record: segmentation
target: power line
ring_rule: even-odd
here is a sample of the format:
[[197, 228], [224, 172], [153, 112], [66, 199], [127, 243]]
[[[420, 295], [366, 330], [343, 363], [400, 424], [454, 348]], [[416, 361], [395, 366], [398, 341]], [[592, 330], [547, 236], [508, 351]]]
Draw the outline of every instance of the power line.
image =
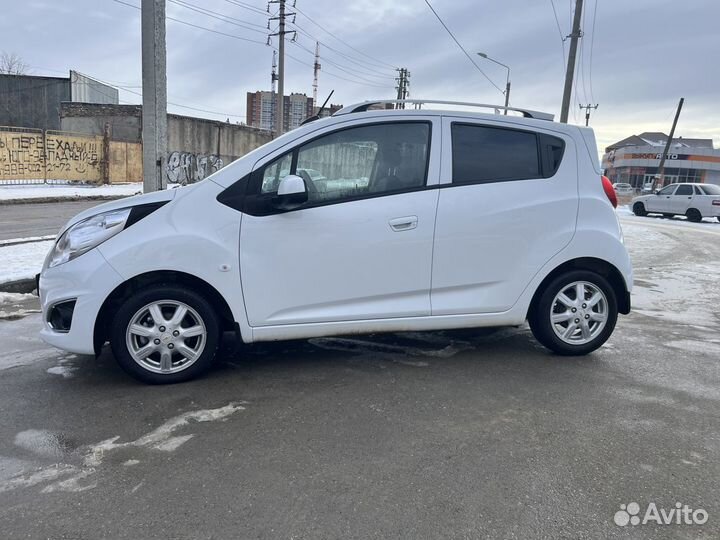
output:
[[598, 0], [595, 0], [593, 15], [592, 24], [592, 31], [590, 47], [589, 71], [590, 71], [589, 75], [590, 91], [591, 99], [594, 103], [592, 76], [593, 64], [593, 53], [595, 32], [596, 18], [597, 12]]
[[[379, 81], [371, 81], [364, 78], [360, 76], [360, 72], [356, 72], [350, 71], [346, 69], [332, 60], [326, 57], [322, 57], [324, 61], [329, 63], [334, 66], [338, 69], [353, 76], [363, 80], [367, 82], [373, 83], [377, 83]], [[300, 44], [299, 42], [295, 41], [294, 44], [298, 47], [310, 54], [314, 55], [314, 52]], [[392, 77], [386, 76], [367, 74], [362, 74], [369, 77], [373, 77], [378, 78], [384, 80], [393, 78]]]
[[[227, 33], [202, 26], [198, 25], [179, 19], [167, 16], [166, 19], [186, 25], [195, 28], [211, 32], [220, 35], [233, 38], [238, 40], [260, 44], [265, 45], [265, 42], [242, 37], [232, 34]], [[112, 0], [115, 2], [135, 9], [140, 10], [140, 7], [120, 0]]]
[[378, 64], [386, 68], [394, 69], [395, 71], [396, 67], [381, 60], [368, 55], [345, 41], [321, 25], [301, 10], [295, 6], [294, 9], [300, 14], [313, 24], [338, 41], [347, 47]]
[[203, 14], [207, 16], [221, 21], [230, 24], [255, 32], [265, 34], [266, 30], [264, 26], [258, 25], [251, 23], [213, 11], [203, 8], [182, 0], [167, 0], [170, 2], [190, 10]]
[[[351, 56], [329, 45], [307, 31], [295, 23], [291, 23], [297, 31], [323, 46], [325, 48], [334, 52], [348, 61], [355, 64], [365, 70], [366, 70], [365, 75], [376, 74], [385, 77], [395, 77], [386, 72], [382, 72], [372, 64], [368, 62], [358, 60]], [[381, 69], [395, 72], [395, 70], [390, 68], [379, 68]]]
[[461, 50], [468, 59], [475, 67], [499, 92], [503, 93], [503, 90], [494, 83], [488, 76], [479, 66], [459, 42], [454, 35], [450, 30], [442, 19], [438, 14], [430, 3], [429, 0], [425, 0], [425, 2], [430, 9], [441, 24], [456, 44]]
[[562, 31], [559, 21], [556, 9], [553, 0], [550, 0], [555, 20], [560, 37], [562, 50], [562, 59], [563, 69], [565, 69], [566, 60], [565, 45], [565, 41], [566, 39]]
[[264, 17], [266, 16], [266, 12], [261, 9], [251, 5], [245, 3], [238, 0], [224, 0], [231, 4], [253, 12], [258, 13]]

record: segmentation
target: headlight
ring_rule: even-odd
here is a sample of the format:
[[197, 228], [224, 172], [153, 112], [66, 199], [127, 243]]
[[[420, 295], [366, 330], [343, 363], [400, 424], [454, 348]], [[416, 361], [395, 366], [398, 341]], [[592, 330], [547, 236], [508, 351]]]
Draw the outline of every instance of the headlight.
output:
[[46, 266], [51, 268], [74, 259], [104, 242], [124, 229], [132, 208], [126, 208], [98, 214], [73, 225], [60, 236], [47, 258]]

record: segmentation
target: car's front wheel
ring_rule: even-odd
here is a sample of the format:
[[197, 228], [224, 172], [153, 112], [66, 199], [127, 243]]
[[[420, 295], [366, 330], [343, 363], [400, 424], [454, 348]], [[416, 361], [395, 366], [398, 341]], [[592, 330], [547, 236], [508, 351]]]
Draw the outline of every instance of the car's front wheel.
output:
[[217, 350], [220, 332], [218, 319], [211, 304], [197, 293], [172, 285], [159, 285], [143, 289], [125, 300], [120, 306], [113, 320], [110, 341], [114, 356], [121, 367], [132, 376], [146, 383], [159, 384], [182, 382], [198, 376], [211, 366]]
[[640, 202], [636, 202], [633, 206], [633, 213], [637, 216], [646, 216], [647, 214], [646, 208], [645, 208], [644, 204]]
[[617, 300], [613, 289], [605, 278], [591, 271], [579, 270], [568, 272], [552, 280], [540, 294], [532, 308], [529, 318], [530, 327], [537, 340], [546, 347], [561, 355], [585, 355], [595, 350], [605, 343], [614, 330], [618, 313]]

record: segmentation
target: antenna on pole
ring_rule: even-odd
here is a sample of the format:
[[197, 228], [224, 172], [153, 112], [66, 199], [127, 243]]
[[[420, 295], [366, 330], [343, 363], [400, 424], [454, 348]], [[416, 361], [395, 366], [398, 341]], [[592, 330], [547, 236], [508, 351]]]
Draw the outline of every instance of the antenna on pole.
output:
[[318, 75], [321, 68], [321, 64], [319, 62], [319, 42], [316, 42], [314, 67], [313, 90], [313, 109], [317, 108], [318, 81]]

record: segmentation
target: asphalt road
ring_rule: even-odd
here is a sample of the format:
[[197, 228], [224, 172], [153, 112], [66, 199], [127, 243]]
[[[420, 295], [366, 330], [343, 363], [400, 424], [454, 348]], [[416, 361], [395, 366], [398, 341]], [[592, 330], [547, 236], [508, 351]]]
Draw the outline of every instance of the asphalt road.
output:
[[69, 201], [46, 203], [0, 204], [0, 240], [51, 235], [57, 234], [60, 227], [72, 217], [84, 210], [105, 202], [96, 200], [79, 200], [77, 201]]
[[[236, 353], [228, 342], [217, 367], [205, 379], [163, 388], [140, 385], [122, 374], [107, 349], [98, 359], [63, 354], [35, 340], [38, 314], [0, 323], [0, 535], [4, 538], [96, 539], [203, 538], [717, 538], [720, 534], [720, 363], [720, 319], [716, 310], [720, 299], [720, 223], [691, 226], [661, 220], [626, 218], [624, 226], [636, 270], [635, 311], [622, 319], [608, 344], [587, 358], [555, 357], [534, 342], [527, 328], [480, 331], [405, 333], [242, 346]], [[708, 512], [705, 525], [615, 525], [613, 515], [630, 502], [638, 502], [642, 518], [650, 502], [669, 512], [677, 502]]]

